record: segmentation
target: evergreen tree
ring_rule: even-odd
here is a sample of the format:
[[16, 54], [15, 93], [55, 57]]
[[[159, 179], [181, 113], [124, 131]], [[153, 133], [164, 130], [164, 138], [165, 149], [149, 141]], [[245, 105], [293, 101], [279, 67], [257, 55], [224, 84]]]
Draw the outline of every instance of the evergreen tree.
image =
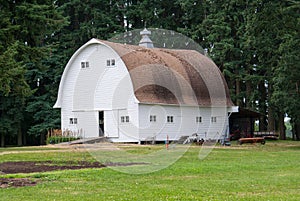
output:
[[273, 98], [273, 93], [277, 93], [278, 88], [274, 88], [274, 83], [277, 79], [276, 74], [281, 65], [280, 62], [282, 59], [282, 51], [280, 51], [280, 47], [284, 43], [285, 33], [291, 28], [287, 26], [295, 18], [290, 16], [289, 12], [283, 12], [288, 6], [290, 1], [271, 1], [266, 0], [262, 1], [258, 1], [254, 2], [255, 8], [255, 13], [251, 17], [250, 23], [252, 28], [248, 30], [253, 38], [250, 38], [250, 43], [254, 49], [257, 57], [257, 72], [264, 78], [261, 82], [261, 88], [264, 92], [266, 96], [262, 97], [265, 104], [266, 111], [262, 111], [268, 116], [268, 131], [280, 130], [281, 138], [285, 139], [284, 120], [284, 113], [281, 106], [275, 102]]
[[[274, 86], [274, 90], [272, 96], [272, 101], [277, 107], [281, 113], [286, 114], [292, 118], [293, 130], [294, 135], [294, 139], [300, 140], [300, 103], [299, 105], [300, 97], [300, 70], [299, 66], [300, 60], [299, 50], [300, 42], [300, 35], [299, 37], [300, 29], [300, 3], [295, 1], [289, 1], [287, 6], [281, 9], [284, 29], [282, 30], [283, 34], [282, 41], [278, 50], [280, 54], [280, 57], [278, 67], [274, 71], [274, 75], [272, 79]], [[284, 139], [285, 135], [280, 137]]]
[[18, 135], [18, 144], [21, 145], [22, 138], [21, 133], [21, 123], [24, 119], [22, 114], [25, 107], [25, 102], [27, 97], [31, 95], [31, 91], [29, 86], [26, 81], [24, 74], [25, 74], [25, 69], [23, 63], [17, 60], [18, 48], [19, 44], [20, 43], [16, 42], [8, 47], [0, 56], [0, 95], [1, 104], [0, 105], [0, 126], [1, 146], [5, 145], [5, 137], [15, 136], [14, 137]]
[[[300, 139], [299, 92], [299, 45], [299, 2], [292, 0], [276, 1], [264, 0], [247, 1], [235, 0], [198, 0], [164, 0], [65, 0], [60, 1], [48, 0], [32, 0], [8, 1], [0, 0], [0, 63], [1, 67], [0, 82], [0, 142], [4, 146], [4, 136], [8, 140], [13, 139], [21, 144], [25, 132], [37, 136], [42, 136], [51, 128], [58, 128], [60, 121], [59, 110], [52, 109], [57, 96], [57, 90], [64, 67], [71, 56], [80, 46], [92, 38], [107, 39], [118, 33], [135, 29], [140, 29], [145, 26], [172, 30], [180, 32], [190, 37], [207, 49], [209, 54], [225, 75], [234, 102], [239, 106], [257, 110], [266, 116], [262, 116], [260, 123], [260, 130], [270, 130], [279, 129], [284, 135], [283, 114], [288, 114], [292, 119], [295, 138]], [[285, 135], [280, 136], [284, 139]]]
[[[47, 39], [52, 37], [56, 30], [63, 26], [65, 21], [63, 17], [57, 11], [54, 3], [50, 0], [41, 0], [39, 1], [34, 0], [30, 1], [9, 1], [1, 2], [1, 16], [0, 23], [1, 27], [0, 34], [0, 55], [4, 58], [0, 60], [4, 62], [10, 61], [8, 65], [5, 63], [0, 64], [7, 66], [2, 70], [6, 71], [8, 67], [16, 73], [11, 75], [11, 79], [13, 79], [17, 82], [36, 91], [36, 81], [39, 75], [47, 67], [43, 65], [43, 59], [47, 57], [49, 53], [49, 49], [47, 47]], [[22, 144], [24, 130], [24, 126], [33, 123], [28, 119], [32, 119], [30, 114], [26, 114], [25, 110], [25, 106], [33, 103], [27, 98], [30, 94], [30, 90], [23, 90], [23, 93], [8, 93], [4, 91], [4, 97], [1, 93], [1, 116], [7, 119], [0, 122], [4, 124], [2, 128], [6, 131], [6, 135], [12, 135], [18, 132], [18, 145]], [[5, 74], [1, 74], [1, 78], [7, 83], [5, 76]], [[33, 100], [37, 94], [35, 94], [29, 98]], [[18, 85], [14, 84], [12, 89], [15, 89]], [[10, 125], [13, 129], [7, 129]], [[4, 144], [4, 140], [2, 140], [2, 145]]]
[[203, 43], [208, 51], [209, 55], [219, 67], [224, 74], [229, 86], [232, 98], [236, 105], [249, 108], [250, 109], [256, 109], [257, 107], [255, 100], [258, 96], [259, 91], [257, 89], [257, 81], [259, 78], [256, 74], [256, 69], [255, 65], [256, 61], [255, 55], [251, 47], [247, 42], [248, 36], [246, 33], [248, 21], [248, 17], [251, 13], [251, 4], [237, 0], [229, 0], [227, 1], [207, 1], [207, 4], [203, 22], [199, 30], [203, 33], [204, 37]]
[[202, 24], [205, 19], [206, 19], [209, 12], [209, 6], [208, 8], [209, 3], [205, 0], [198, 1], [188, 0], [176, 0], [175, 5], [179, 8], [181, 9], [182, 16], [180, 21], [181, 25], [177, 28], [177, 31], [189, 37], [198, 43], [203, 46], [207, 45], [203, 39], [207, 36], [204, 34], [207, 34], [205, 28], [204, 30]]

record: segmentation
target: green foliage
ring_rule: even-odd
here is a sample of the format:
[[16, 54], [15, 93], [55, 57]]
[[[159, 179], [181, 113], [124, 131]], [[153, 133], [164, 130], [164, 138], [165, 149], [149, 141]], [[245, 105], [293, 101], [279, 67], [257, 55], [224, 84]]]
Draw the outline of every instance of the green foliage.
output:
[[277, 113], [286, 114], [292, 118], [292, 122], [299, 122], [299, 56], [299, 2], [291, 0], [275, 1], [263, 0], [247, 1], [235, 0], [213, 1], [203, 0], [199, 1], [189, 0], [83, 0], [70, 0], [54, 1], [50, 0], [28, 1], [1, 1], [0, 11], [0, 94], [1, 102], [0, 107], [1, 133], [15, 133], [17, 129], [35, 136], [44, 135], [49, 128], [60, 128], [60, 117], [59, 110], [52, 109], [56, 99], [60, 78], [65, 65], [73, 53], [83, 44], [92, 38], [107, 39], [119, 33], [133, 29], [140, 29], [144, 26], [178, 31], [194, 40], [207, 50], [209, 55], [219, 67], [224, 74], [229, 86], [232, 99], [237, 105], [259, 111], [264, 114], [269, 115], [270, 120], [278, 117]]
[[56, 144], [66, 142], [70, 142], [78, 139], [80, 138], [73, 137], [69, 137], [65, 136], [67, 137], [59, 136], [52, 136], [48, 138], [47, 139], [46, 144]]
[[65, 20], [57, 10], [52, 1], [46, 0], [40, 1], [8, 1], [1, 3], [0, 34], [0, 63], [1, 67], [0, 84], [0, 93], [1, 103], [0, 107], [1, 129], [0, 134], [10, 135], [17, 134], [22, 135], [26, 127], [32, 123], [30, 115], [26, 113], [25, 106], [29, 104], [32, 97], [36, 97], [36, 79], [43, 70], [48, 67], [43, 65], [43, 60], [48, 57], [49, 50], [47, 46], [49, 39], [54, 35], [55, 31], [65, 25]]
[[21, 45], [17, 42], [15, 42], [15, 43], [8, 47], [0, 56], [0, 75], [1, 73], [0, 82], [0, 91], [1, 95], [7, 96], [12, 95], [17, 96], [19, 95], [27, 97], [30, 93], [30, 89], [24, 77], [25, 71], [24, 65], [19, 60], [18, 62], [16, 58], [18, 54], [18, 46]]
[[[259, 125], [269, 123], [269, 129], [274, 129], [275, 123], [281, 115], [286, 113], [296, 121], [296, 114], [299, 109], [296, 105], [300, 94], [287, 98], [289, 89], [295, 88], [299, 79], [299, 73], [294, 69], [299, 69], [294, 65], [299, 62], [299, 51], [297, 51], [299, 45], [296, 36], [299, 31], [299, 2], [293, 1], [250, 1], [244, 2], [237, 0], [229, 0], [227, 1], [214, 1], [206, 2], [206, 15], [199, 29], [205, 36], [203, 41], [210, 55], [223, 72], [229, 85], [232, 99], [237, 105], [256, 110], [267, 115], [268, 121], [263, 122]], [[283, 65], [285, 65], [285, 69], [293, 69], [289, 75], [289, 70], [284, 70]], [[293, 84], [282, 84], [287, 82], [291, 83], [290, 80], [294, 80]], [[291, 36], [288, 43], [287, 35]], [[291, 57], [289, 59], [292, 63], [287, 61], [287, 57]], [[295, 78], [289, 77], [294, 74]]]
[[23, 119], [22, 111], [25, 106], [26, 98], [30, 96], [32, 92], [28, 84], [27, 83], [24, 75], [26, 71], [24, 67], [23, 63], [17, 60], [18, 51], [20, 43], [16, 42], [8, 47], [0, 56], [0, 98], [1, 102], [0, 107], [0, 134], [5, 136], [10, 135], [16, 135], [19, 131], [20, 127], [20, 123]]
[[300, 123], [300, 113], [299, 115], [300, 108], [299, 104], [300, 98], [300, 78], [299, 80], [300, 74], [299, 64], [300, 62], [300, 56], [299, 52], [300, 40], [299, 34], [300, 30], [299, 26], [300, 20], [300, 13], [299, 11], [300, 5], [299, 1], [296, 5], [296, 3], [291, 5], [282, 11], [286, 20], [287, 24], [283, 25], [285, 26], [284, 34], [282, 38], [282, 42], [279, 47], [278, 51], [279, 51], [281, 56], [279, 62], [279, 67], [274, 70], [274, 75], [273, 79], [274, 85], [273, 102], [284, 112], [288, 113], [295, 123]]

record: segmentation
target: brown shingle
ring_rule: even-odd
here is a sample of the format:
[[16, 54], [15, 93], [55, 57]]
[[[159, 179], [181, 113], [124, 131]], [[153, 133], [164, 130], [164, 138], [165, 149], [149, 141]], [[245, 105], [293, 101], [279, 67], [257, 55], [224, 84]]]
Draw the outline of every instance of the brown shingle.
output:
[[121, 58], [124, 62], [130, 74], [132, 81], [136, 97], [141, 103], [158, 104], [175, 104], [208, 106], [234, 106], [230, 98], [227, 84], [221, 72], [211, 59], [193, 50], [179, 50], [150, 48], [146, 48], [130, 45], [126, 45], [104, 41], [100, 41], [109, 46], [120, 55]]

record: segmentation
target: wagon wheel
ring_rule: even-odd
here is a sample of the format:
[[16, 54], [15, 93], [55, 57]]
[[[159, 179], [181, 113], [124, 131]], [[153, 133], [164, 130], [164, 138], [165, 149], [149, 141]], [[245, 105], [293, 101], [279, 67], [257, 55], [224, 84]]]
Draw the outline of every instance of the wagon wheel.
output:
[[264, 145], [265, 144], [265, 140], [261, 141], [261, 144]]

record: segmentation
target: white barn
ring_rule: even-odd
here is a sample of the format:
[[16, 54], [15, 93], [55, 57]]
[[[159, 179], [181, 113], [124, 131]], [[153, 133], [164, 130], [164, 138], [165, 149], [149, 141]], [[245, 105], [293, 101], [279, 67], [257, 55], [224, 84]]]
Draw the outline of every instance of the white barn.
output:
[[230, 112], [237, 112], [238, 108], [234, 106], [230, 98], [226, 82], [218, 68], [211, 59], [193, 50], [177, 50], [153, 48], [147, 48], [152, 41], [144, 35], [143, 39], [147, 43], [140, 42], [140, 46], [128, 45], [92, 39], [76, 51], [66, 66], [61, 79], [57, 101], [53, 108], [61, 108], [61, 130], [70, 131], [78, 134], [85, 138], [103, 136], [114, 142], [138, 142], [150, 140], [165, 141], [168, 137], [170, 141], [177, 140], [182, 136], [192, 135], [196, 133], [203, 138], [217, 139], [228, 132], [228, 120]]

